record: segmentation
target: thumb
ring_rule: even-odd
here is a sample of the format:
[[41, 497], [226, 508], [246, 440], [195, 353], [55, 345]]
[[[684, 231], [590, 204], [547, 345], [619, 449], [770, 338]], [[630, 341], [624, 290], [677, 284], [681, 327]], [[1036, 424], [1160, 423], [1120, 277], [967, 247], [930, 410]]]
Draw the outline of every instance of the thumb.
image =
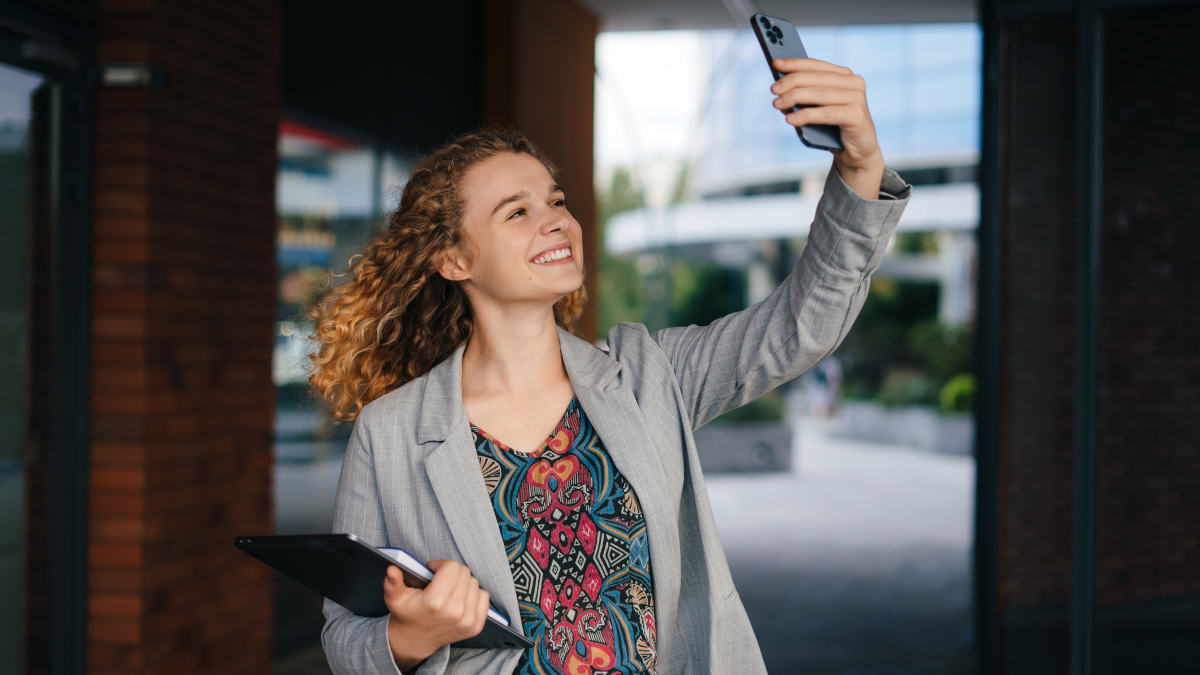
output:
[[405, 582], [403, 573], [398, 566], [392, 565], [387, 568], [384, 583], [385, 591], [399, 592], [407, 588], [413, 588]]

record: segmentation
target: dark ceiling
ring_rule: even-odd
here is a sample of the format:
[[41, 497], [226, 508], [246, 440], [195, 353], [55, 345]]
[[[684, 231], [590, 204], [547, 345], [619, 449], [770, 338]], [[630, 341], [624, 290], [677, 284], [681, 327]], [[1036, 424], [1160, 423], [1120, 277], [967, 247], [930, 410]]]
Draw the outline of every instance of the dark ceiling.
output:
[[973, 0], [760, 0], [581, 0], [600, 17], [602, 30], [646, 30], [743, 28], [747, 21], [737, 18], [758, 11], [787, 20], [796, 25], [826, 25], [967, 22], [977, 21], [977, 3]]

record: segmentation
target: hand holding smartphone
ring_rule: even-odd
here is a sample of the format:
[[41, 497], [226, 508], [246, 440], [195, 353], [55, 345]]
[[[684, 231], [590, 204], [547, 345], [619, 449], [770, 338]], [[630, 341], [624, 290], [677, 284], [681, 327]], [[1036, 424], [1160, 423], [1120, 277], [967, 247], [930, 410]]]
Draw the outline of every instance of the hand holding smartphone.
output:
[[[795, 27], [787, 21], [757, 13], [750, 18], [752, 27], [765, 56], [775, 81], [786, 75], [775, 68], [774, 60], [780, 58], [807, 58], [808, 56]], [[836, 125], [816, 124], [808, 124], [797, 128], [797, 133], [802, 142], [809, 147], [828, 150], [843, 150], [840, 131]], [[804, 106], [795, 106], [793, 110]]]

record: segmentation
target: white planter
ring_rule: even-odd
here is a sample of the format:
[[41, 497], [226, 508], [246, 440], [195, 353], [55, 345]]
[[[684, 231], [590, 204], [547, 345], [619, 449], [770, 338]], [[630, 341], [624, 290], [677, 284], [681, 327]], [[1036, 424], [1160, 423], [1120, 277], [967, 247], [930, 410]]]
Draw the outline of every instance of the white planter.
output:
[[786, 471], [791, 469], [792, 453], [792, 429], [785, 420], [775, 422], [742, 422], [706, 426], [694, 432], [703, 470], [707, 473], [735, 472]]
[[840, 406], [839, 423], [833, 433], [844, 438], [884, 444], [906, 446], [940, 453], [969, 455], [974, 454], [974, 417], [969, 414], [940, 415], [934, 408], [918, 406], [886, 408], [875, 403], [863, 401], [845, 401]]

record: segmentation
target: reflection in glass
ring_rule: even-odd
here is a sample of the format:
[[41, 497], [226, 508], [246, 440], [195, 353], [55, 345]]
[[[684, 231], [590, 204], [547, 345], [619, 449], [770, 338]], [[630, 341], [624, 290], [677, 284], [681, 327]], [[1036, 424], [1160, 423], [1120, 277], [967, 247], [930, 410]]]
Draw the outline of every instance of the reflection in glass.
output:
[[31, 99], [43, 80], [39, 75], [0, 63], [0, 172], [0, 271], [0, 513], [5, 514], [0, 521], [0, 596], [9, 599], [0, 604], [0, 672], [20, 672], [23, 649], [25, 597], [25, 460], [29, 434], [31, 378], [30, 356], [32, 272], [31, 265], [32, 228], [31, 223]]
[[[320, 401], [314, 399], [307, 384], [312, 325], [307, 309], [332, 285], [340, 282], [351, 256], [363, 248], [398, 200], [409, 166], [404, 158], [379, 148], [318, 127], [285, 119], [280, 127], [277, 190], [277, 264], [278, 286], [273, 376], [276, 387], [275, 459], [275, 532], [286, 535], [329, 531], [334, 493], [350, 425], [332, 425]], [[319, 596], [283, 577], [276, 577], [275, 652], [280, 658], [315, 643], [322, 623]]]

